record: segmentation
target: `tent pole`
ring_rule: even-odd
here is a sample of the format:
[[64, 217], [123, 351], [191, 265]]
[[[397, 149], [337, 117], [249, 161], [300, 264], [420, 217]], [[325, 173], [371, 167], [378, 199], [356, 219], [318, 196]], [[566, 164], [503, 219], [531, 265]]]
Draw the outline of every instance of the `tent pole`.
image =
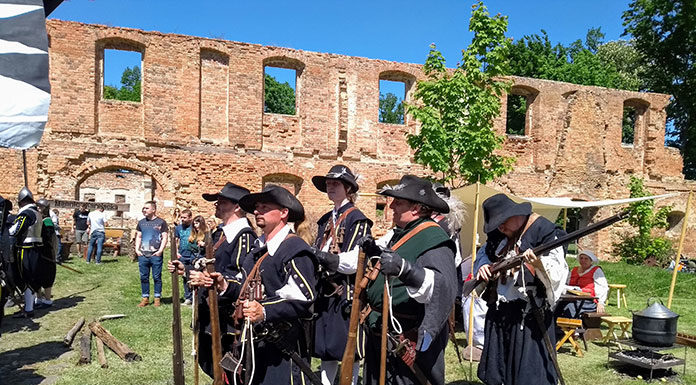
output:
[[28, 182], [27, 167], [26, 154], [26, 150], [22, 150], [23, 170], [24, 181], [24, 185], [28, 188]]
[[563, 230], [566, 231], [567, 229], [567, 208], [563, 208]]
[[[480, 197], [480, 182], [476, 181], [476, 191], [474, 203], [473, 229], [472, 233], [471, 256], [472, 254], [471, 263], [471, 274], [474, 275], [474, 266], [476, 258], [477, 248], [476, 250], [478, 219], [479, 215]], [[476, 292], [471, 292], [472, 299], [470, 302], [468, 325], [468, 334], [467, 339], [469, 347], [469, 378], [471, 379], [473, 375], [473, 320], [474, 300], [476, 297]], [[472, 279], [476, 279], [475, 275]]]
[[690, 209], [692, 199], [693, 191], [689, 191], [685, 213], [683, 220], [680, 238], [672, 276], [669, 294], [667, 307], [671, 309], [671, 307], [675, 285], [676, 285], [676, 281], [681, 254], [683, 250], [683, 245], [686, 233], [687, 228]]

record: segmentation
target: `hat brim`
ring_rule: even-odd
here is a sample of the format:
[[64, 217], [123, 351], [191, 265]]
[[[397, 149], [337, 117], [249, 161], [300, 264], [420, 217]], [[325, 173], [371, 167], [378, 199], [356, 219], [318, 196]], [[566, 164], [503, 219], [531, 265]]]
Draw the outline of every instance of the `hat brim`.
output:
[[326, 193], [326, 181], [329, 179], [337, 180], [342, 182], [346, 184], [351, 187], [351, 191], [346, 191], [350, 193], [354, 193], [359, 190], [359, 186], [345, 179], [337, 178], [328, 178], [325, 176], [314, 176], [311, 180], [314, 186], [321, 192]]
[[414, 200], [412, 196], [408, 195], [407, 190], [400, 190], [389, 189], [378, 192], [378, 194], [400, 199], [403, 199], [418, 203], [425, 205], [435, 211], [439, 213], [446, 214], [450, 212], [450, 209], [447, 203], [436, 195], [432, 201], [426, 201], [426, 199], [420, 200]]
[[215, 193], [211, 194], [209, 193], [206, 193], [202, 194], [203, 199], [207, 201], [212, 202], [218, 201], [221, 197], [229, 200], [235, 203], [238, 203], [238, 199], [235, 198], [231, 196], [226, 195], [222, 193]]
[[240, 199], [239, 204], [243, 210], [249, 213], [254, 213], [256, 203], [263, 202], [272, 202], [288, 209], [289, 211], [288, 218], [288, 222], [296, 222], [304, 219], [304, 210], [300, 207], [298, 208], [288, 207], [278, 202], [274, 196], [272, 191], [261, 191], [263, 192], [249, 194]]
[[489, 233], [495, 230], [506, 221], [510, 218], [516, 216], [526, 216], [531, 215], [532, 211], [532, 207], [531, 203], [527, 202], [522, 202], [524, 203], [519, 203], [507, 211], [506, 210], [505, 215], [498, 216], [495, 221], [489, 222], [484, 225], [484, 232]]

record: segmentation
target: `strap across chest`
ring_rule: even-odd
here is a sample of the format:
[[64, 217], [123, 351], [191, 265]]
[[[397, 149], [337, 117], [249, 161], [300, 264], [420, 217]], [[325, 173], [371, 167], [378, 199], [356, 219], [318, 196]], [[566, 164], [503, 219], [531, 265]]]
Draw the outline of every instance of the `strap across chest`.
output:
[[340, 225], [347, 217], [350, 213], [357, 209], [356, 207], [351, 207], [341, 214], [335, 223], [328, 222], [324, 233], [320, 249], [323, 249], [330, 238], [332, 239], [332, 245], [335, 245], [334, 249], [338, 248], [337, 230], [340, 226]]

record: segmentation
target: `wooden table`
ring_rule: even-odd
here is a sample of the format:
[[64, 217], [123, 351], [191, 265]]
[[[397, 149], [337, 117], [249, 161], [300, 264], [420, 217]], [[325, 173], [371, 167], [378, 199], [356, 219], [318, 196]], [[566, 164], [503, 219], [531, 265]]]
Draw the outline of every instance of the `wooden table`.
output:
[[605, 316], [601, 317], [602, 322], [608, 323], [609, 329], [601, 342], [607, 343], [612, 339], [615, 341], [620, 339], [616, 334], [616, 326], [619, 326], [621, 330], [621, 339], [628, 339], [628, 329], [632, 324], [632, 319], [626, 317], [620, 316]]

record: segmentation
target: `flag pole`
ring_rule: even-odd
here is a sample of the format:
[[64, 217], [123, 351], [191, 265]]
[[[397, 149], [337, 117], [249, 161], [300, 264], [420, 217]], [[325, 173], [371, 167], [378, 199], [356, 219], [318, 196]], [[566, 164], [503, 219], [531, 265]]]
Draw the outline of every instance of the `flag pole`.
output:
[[[476, 181], [476, 191], [474, 203], [473, 230], [472, 229], [471, 260], [471, 274], [473, 275], [475, 271], [474, 267], [477, 249], [476, 248], [477, 234], [480, 200], [480, 181]], [[474, 300], [476, 297], [476, 293], [472, 292], [471, 297], [468, 321], [468, 334], [467, 338], [469, 347], [469, 378], [471, 379], [473, 375], [473, 320]], [[474, 275], [471, 279], [477, 279]]]

